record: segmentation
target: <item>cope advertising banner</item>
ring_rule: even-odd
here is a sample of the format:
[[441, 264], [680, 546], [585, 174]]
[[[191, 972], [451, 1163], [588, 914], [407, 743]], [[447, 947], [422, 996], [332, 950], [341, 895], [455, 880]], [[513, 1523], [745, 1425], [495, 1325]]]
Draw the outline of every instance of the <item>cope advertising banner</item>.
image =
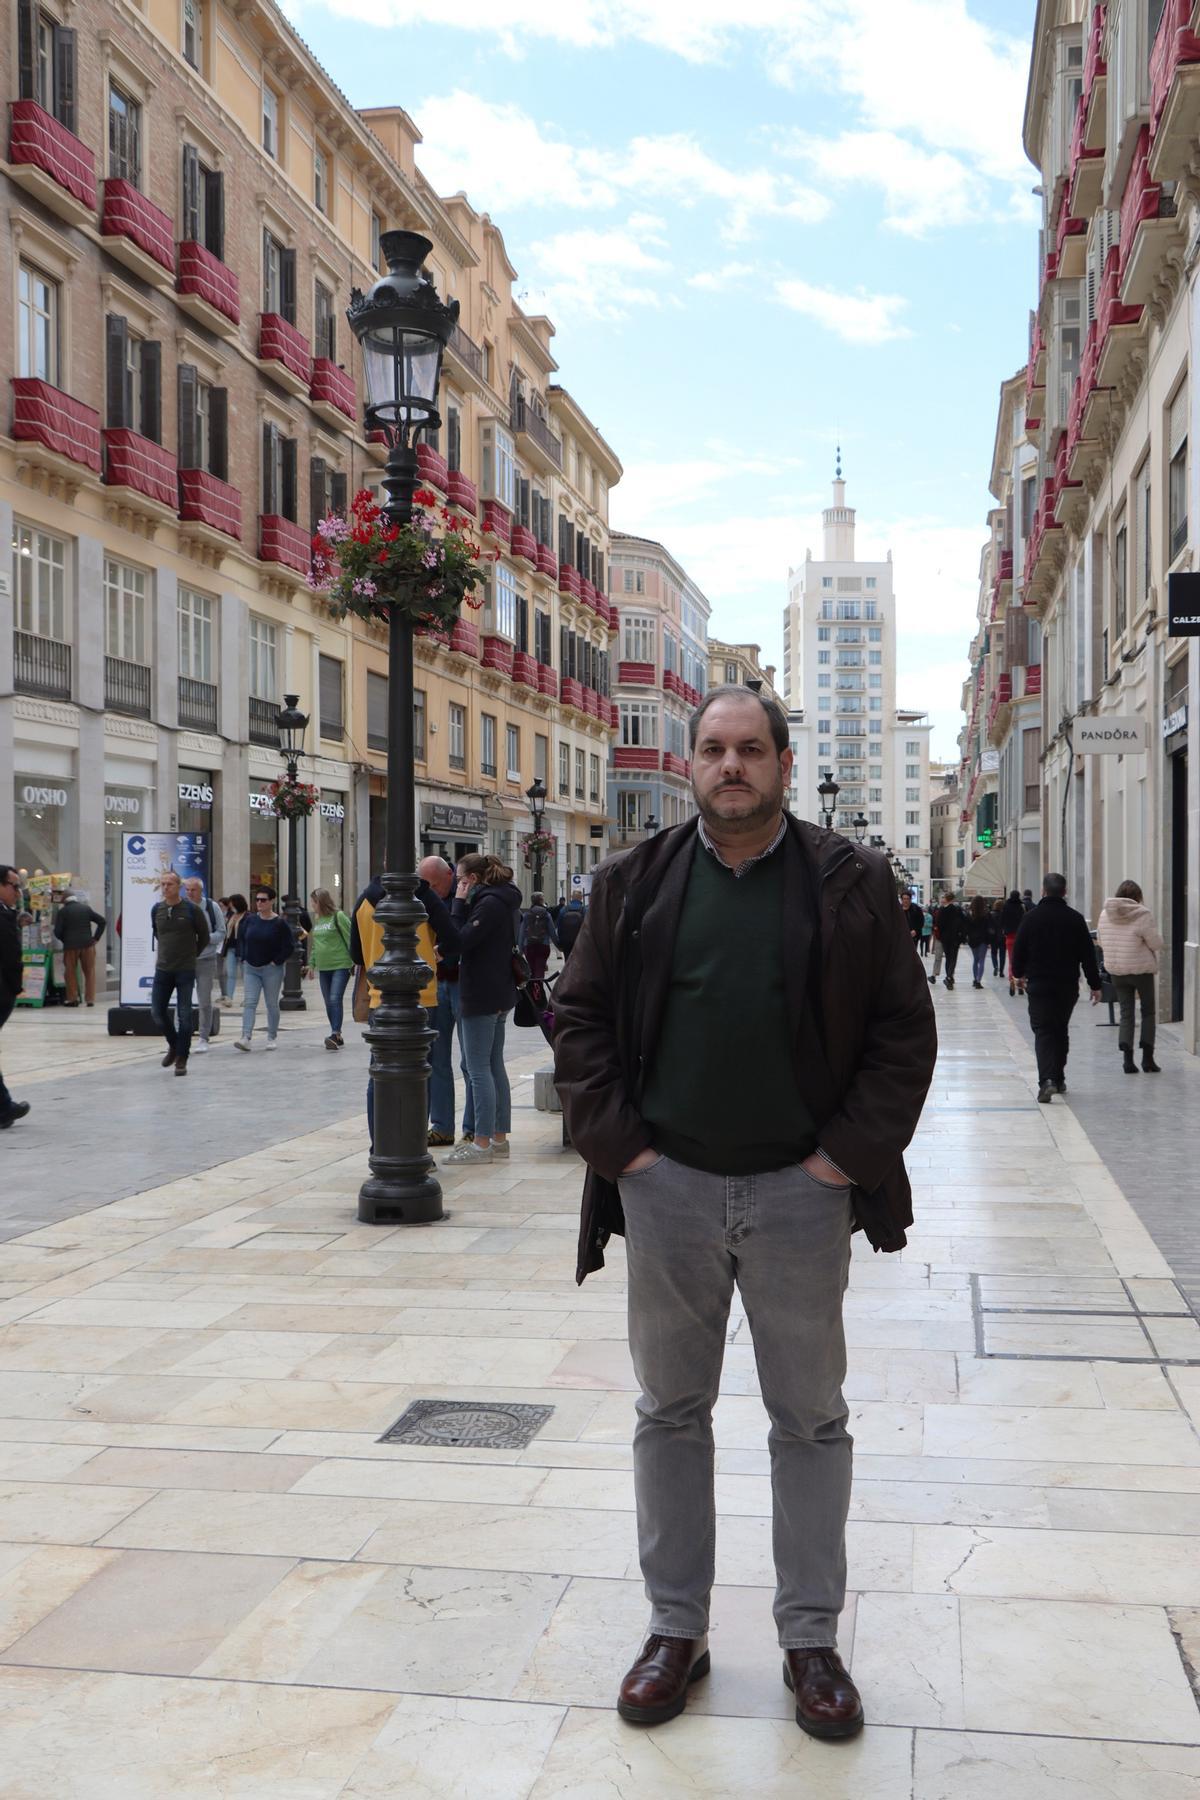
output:
[[162, 898], [162, 878], [173, 871], [183, 879], [197, 875], [204, 884], [207, 898], [210, 835], [206, 833], [123, 833], [121, 900], [121, 956], [120, 999], [123, 1006], [148, 1006], [157, 956], [150, 923], [153, 906]]

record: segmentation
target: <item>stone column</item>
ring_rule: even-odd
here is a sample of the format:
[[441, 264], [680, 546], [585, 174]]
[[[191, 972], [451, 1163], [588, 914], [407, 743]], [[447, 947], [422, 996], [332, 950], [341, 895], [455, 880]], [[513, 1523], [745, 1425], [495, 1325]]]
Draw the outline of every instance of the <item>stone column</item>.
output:
[[104, 721], [106, 708], [104, 670], [105, 639], [104, 546], [91, 536], [80, 535], [76, 545], [76, 572], [74, 666], [75, 699], [79, 710], [79, 739], [77, 761], [77, 799], [79, 810], [77, 874], [93, 895], [104, 893], [104, 810], [105, 776]]
[[224, 756], [219, 778], [221, 787], [214, 800], [214, 836], [213, 881], [219, 892], [245, 892], [249, 877], [248, 720], [249, 614], [246, 605], [237, 596], [226, 594], [220, 600], [218, 695], [218, 724], [224, 743]]
[[0, 500], [0, 860], [15, 857], [15, 816], [13, 771], [16, 766], [16, 731], [13, 692], [13, 635], [15, 616], [15, 572], [11, 550], [12, 536], [12, 506]]

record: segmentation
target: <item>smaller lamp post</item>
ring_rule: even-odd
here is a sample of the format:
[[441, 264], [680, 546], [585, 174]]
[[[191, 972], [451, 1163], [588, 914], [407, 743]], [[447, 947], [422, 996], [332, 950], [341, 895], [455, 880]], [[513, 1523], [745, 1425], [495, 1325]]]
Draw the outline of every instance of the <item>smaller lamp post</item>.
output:
[[865, 842], [869, 822], [866, 816], [860, 810], [853, 819], [853, 826], [855, 841], [860, 845]]
[[648, 838], [653, 836], [659, 831], [659, 822], [656, 816], [651, 813], [646, 818], [644, 822], [644, 827]]
[[825, 770], [817, 789], [820, 800], [825, 828], [831, 830], [834, 822], [837, 799], [840, 792], [840, 786], [834, 778], [832, 770]]
[[543, 852], [541, 846], [546, 802], [548, 795], [544, 782], [538, 776], [525, 794], [529, 805], [534, 836], [533, 855], [533, 875], [532, 892], [542, 893]]
[[[301, 909], [298, 887], [298, 833], [300, 821], [293, 809], [289, 819], [287, 892], [285, 896], [284, 914], [292, 934], [295, 947], [287, 962], [280, 1006], [285, 1011], [307, 1010], [303, 991], [299, 916]], [[289, 789], [297, 786], [298, 760], [303, 751], [304, 735], [310, 719], [299, 710], [297, 694], [285, 694], [283, 707], [277, 715], [276, 721], [281, 755], [286, 762], [286, 777]]]

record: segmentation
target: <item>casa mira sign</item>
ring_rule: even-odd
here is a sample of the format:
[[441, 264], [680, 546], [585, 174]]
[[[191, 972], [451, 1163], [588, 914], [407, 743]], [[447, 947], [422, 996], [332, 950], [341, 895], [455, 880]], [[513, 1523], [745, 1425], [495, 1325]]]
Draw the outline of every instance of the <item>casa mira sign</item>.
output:
[[1149, 745], [1146, 721], [1140, 716], [1104, 715], [1076, 720], [1073, 730], [1073, 749], [1076, 754], [1135, 753], [1145, 751]]

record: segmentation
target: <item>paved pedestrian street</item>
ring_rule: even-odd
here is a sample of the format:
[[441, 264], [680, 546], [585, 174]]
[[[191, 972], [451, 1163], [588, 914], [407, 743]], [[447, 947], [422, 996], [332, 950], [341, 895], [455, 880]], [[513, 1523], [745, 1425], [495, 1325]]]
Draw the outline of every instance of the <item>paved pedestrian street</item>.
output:
[[[841, 1646], [863, 1691], [869, 1728], [852, 1744], [818, 1744], [796, 1729], [774, 1642], [766, 1426], [744, 1317], [733, 1315], [716, 1424], [720, 1520], [710, 1679], [694, 1688], [685, 1715], [649, 1732], [617, 1719], [614, 1692], [645, 1628], [629, 1468], [634, 1382], [625, 1343], [621, 1244], [581, 1290], [572, 1281], [581, 1165], [560, 1143], [560, 1119], [533, 1110], [533, 1071], [548, 1059], [531, 1033], [511, 1033], [516, 1125], [511, 1163], [443, 1175], [449, 1218], [433, 1228], [374, 1229], [355, 1222], [355, 1193], [365, 1171], [361, 1044], [329, 1057], [316, 1018], [286, 1019], [277, 1057], [237, 1057], [228, 1038], [178, 1083], [159, 1070], [155, 1044], [105, 1039], [102, 1013], [21, 1015], [4, 1032], [5, 1073], [34, 1112], [0, 1142], [1, 1212], [15, 1232], [0, 1248], [0, 1791], [10, 1800], [652, 1800], [685, 1795], [717, 1800], [1182, 1800], [1200, 1795], [1200, 1720], [1191, 1675], [1200, 1663], [1200, 1330], [1168, 1265], [1079, 1121], [1112, 1100], [1132, 1104], [1105, 1034], [1081, 1046], [1070, 1101], [1037, 1106], [1029, 1042], [1007, 992], [937, 991], [942, 1054], [912, 1160], [918, 1224], [902, 1257], [875, 1256], [857, 1240], [846, 1307], [856, 1471]], [[468, 1409], [456, 1444], [381, 1443], [413, 1400], [551, 1408], [528, 1448], [478, 1448]], [[1164, 1035], [1159, 1086], [1142, 1078], [1137, 1099], [1169, 1120], [1197, 1107], [1200, 1078]]]

